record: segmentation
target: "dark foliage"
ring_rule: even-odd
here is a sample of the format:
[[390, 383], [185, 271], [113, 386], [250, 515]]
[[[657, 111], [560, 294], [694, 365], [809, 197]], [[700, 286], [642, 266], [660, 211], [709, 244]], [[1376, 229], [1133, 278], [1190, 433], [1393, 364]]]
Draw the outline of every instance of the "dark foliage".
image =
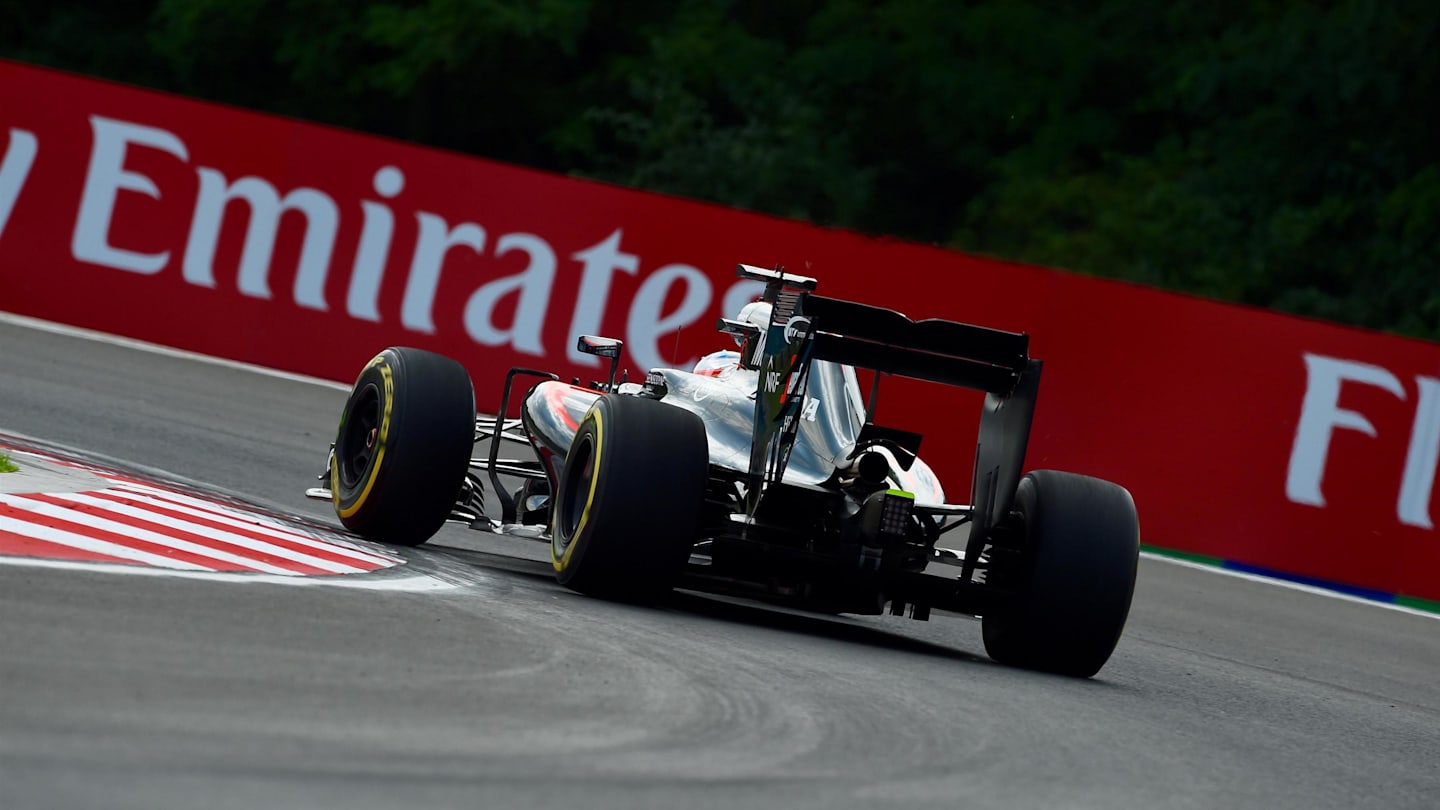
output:
[[0, 0], [0, 55], [511, 161], [798, 218], [1109, 276], [1428, 338], [1440, 338], [1440, 30], [1440, 5], [1428, 0], [1181, 0], [1177, 2], [1000, 0], [965, 3], [934, 0], [182, 0], [89, 2]]

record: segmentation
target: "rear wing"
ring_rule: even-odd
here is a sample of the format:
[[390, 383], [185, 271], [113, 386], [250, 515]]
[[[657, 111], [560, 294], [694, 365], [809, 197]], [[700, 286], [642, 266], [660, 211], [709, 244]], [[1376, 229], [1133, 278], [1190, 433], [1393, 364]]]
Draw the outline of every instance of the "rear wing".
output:
[[891, 374], [1004, 394], [1012, 390], [1028, 364], [1028, 335], [957, 322], [934, 319], [914, 321], [893, 310], [809, 294], [800, 301], [799, 314], [810, 319], [814, 330], [813, 357]]
[[[763, 298], [774, 306], [770, 328], [764, 332], [751, 325], [722, 319], [719, 329], [744, 338], [756, 338], [753, 355], [742, 360], [762, 373], [755, 414], [755, 443], [752, 449], [750, 507], [758, 503], [759, 484], [781, 480], [793, 435], [798, 400], [803, 398], [810, 361], [823, 360], [874, 370], [877, 388], [882, 373], [984, 391], [971, 494], [971, 534], [964, 565], [970, 570], [991, 530], [1010, 510], [1021, 478], [1043, 363], [1029, 357], [1029, 335], [941, 319], [914, 321], [894, 310], [814, 295], [815, 279], [742, 264], [737, 269], [737, 276], [767, 283]], [[866, 419], [874, 419], [874, 391]]]

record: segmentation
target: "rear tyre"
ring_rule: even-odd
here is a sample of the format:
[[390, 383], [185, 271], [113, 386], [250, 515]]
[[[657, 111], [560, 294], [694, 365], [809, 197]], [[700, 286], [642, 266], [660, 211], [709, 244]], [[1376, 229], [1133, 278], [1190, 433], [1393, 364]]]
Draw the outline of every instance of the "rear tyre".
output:
[[1054, 471], [1036, 471], [1025, 476], [1017, 491], [1015, 510], [1024, 538], [1024, 551], [1016, 560], [1016, 569], [995, 571], [996, 579], [1019, 590], [1016, 599], [982, 616], [982, 631], [987, 654], [1002, 663], [1080, 677], [1091, 677], [1107, 662], [1124, 628], [1132, 598], [1138, 562], [1139, 530], [1135, 505], [1129, 491], [1115, 484], [1095, 478]]
[[560, 475], [551, 515], [552, 561], [558, 582], [577, 591], [609, 598], [644, 601], [656, 599], [672, 588], [691, 551], [699, 526], [708, 474], [708, 444], [703, 423], [697, 414], [653, 400], [608, 394], [597, 399], [579, 425]]
[[455, 504], [472, 454], [475, 412], [473, 389], [465, 367], [445, 356], [410, 348], [388, 348], [369, 362], [357, 380], [342, 413], [330, 469], [333, 505], [344, 527], [370, 540], [412, 546], [423, 544], [441, 528]]

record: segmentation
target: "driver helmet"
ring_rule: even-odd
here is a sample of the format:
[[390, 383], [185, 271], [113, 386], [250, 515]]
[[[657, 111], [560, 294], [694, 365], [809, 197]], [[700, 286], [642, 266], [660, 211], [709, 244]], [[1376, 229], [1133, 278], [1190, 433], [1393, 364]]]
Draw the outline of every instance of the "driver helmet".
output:
[[[772, 314], [772, 304], [762, 301], [754, 301], [744, 305], [735, 319], [756, 326], [760, 331], [760, 335], [762, 339], [769, 327]], [[743, 347], [744, 343], [740, 337], [736, 335], [736, 342]]]

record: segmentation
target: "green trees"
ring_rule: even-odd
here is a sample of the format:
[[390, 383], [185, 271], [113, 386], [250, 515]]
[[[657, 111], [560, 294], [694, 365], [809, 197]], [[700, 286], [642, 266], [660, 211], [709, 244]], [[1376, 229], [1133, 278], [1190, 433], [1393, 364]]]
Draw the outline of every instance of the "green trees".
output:
[[0, 54], [539, 167], [816, 221], [1440, 339], [1440, 7], [1428, 0], [1340, 0], [1336, 2], [1188, 0], [1162, 5], [1128, 0], [868, 0], [367, 0], [171, 0], [101, 3], [0, 1]]

